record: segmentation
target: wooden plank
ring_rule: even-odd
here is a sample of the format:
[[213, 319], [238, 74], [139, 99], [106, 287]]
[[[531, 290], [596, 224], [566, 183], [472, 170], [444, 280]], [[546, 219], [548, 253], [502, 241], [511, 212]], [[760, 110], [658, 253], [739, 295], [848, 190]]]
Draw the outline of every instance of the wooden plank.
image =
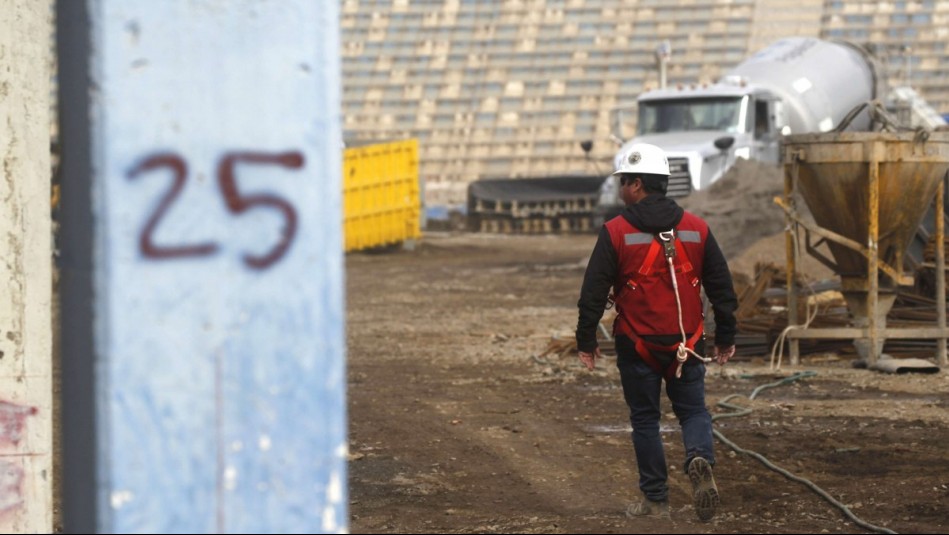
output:
[[[858, 328], [810, 328], [793, 330], [788, 333], [788, 338], [799, 339], [856, 339], [869, 337], [869, 330]], [[919, 327], [917, 328], [887, 328], [879, 333], [880, 338], [893, 339], [935, 339], [949, 336], [949, 331], [935, 327]]]

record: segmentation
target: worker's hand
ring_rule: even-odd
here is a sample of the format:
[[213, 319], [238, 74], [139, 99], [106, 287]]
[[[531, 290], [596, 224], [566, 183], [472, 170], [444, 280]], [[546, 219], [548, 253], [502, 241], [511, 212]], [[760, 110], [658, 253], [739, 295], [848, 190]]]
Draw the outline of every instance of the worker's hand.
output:
[[723, 365], [735, 354], [736, 348], [734, 344], [729, 346], [714, 346], [712, 357], [718, 364]]
[[586, 366], [588, 370], [592, 371], [595, 367], [595, 359], [601, 357], [601, 353], [599, 347], [598, 347], [591, 353], [580, 351], [579, 350], [578, 354], [580, 361]]

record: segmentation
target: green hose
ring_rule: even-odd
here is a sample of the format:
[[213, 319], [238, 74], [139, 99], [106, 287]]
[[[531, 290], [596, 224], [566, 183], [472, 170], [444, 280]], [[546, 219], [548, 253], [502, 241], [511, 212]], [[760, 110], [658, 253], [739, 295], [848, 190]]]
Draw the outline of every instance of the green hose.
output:
[[[714, 435], [733, 450], [739, 453], [748, 455], [756, 459], [770, 469], [792, 480], [803, 484], [840, 510], [853, 522], [859, 526], [874, 532], [888, 534], [895, 534], [895, 531], [868, 523], [860, 519], [845, 505], [832, 497], [825, 491], [807, 479], [797, 476], [784, 469], [777, 466], [759, 453], [741, 448], [727, 438], [717, 430], [713, 430]], [[745, 416], [751, 413], [753, 409], [739, 406], [728, 402], [737, 397], [744, 397], [739, 394], [733, 394], [718, 402], [717, 406], [728, 409], [735, 412], [713, 415], [712, 420]], [[747, 399], [754, 400], [760, 392], [767, 389], [792, 383], [803, 378], [816, 376], [817, 372], [809, 371], [802, 371], [775, 382], [758, 386]]]

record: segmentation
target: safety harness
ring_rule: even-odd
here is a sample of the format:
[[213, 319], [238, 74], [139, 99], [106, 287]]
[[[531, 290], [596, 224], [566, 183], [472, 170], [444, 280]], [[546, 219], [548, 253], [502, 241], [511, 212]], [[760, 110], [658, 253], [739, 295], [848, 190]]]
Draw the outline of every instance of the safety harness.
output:
[[[712, 359], [703, 357], [693, 350], [704, 331], [701, 322], [691, 337], [687, 337], [683, 323], [682, 305], [676, 273], [684, 275], [697, 293], [699, 281], [693, 270], [693, 266], [675, 228], [655, 234], [642, 265], [615, 295], [608, 298], [608, 308], [612, 307], [616, 300], [620, 298], [623, 292], [636, 290], [642, 278], [652, 275], [653, 269], [660, 252], [664, 252], [676, 300], [679, 330], [682, 338], [679, 343], [669, 346], [648, 342], [636, 333], [630, 321], [621, 312], [619, 316], [630, 328], [630, 337], [633, 341], [637, 352], [645, 363], [668, 380], [681, 377], [683, 364], [692, 356], [708, 364]], [[676, 352], [676, 367], [671, 366], [664, 367], [653, 352]], [[675, 266], [675, 258], [679, 258], [679, 267]]]

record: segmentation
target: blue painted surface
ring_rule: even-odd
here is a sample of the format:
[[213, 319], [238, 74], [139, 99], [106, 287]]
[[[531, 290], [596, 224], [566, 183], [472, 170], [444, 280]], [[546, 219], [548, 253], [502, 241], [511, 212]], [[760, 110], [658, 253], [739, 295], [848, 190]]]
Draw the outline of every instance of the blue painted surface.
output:
[[467, 205], [434, 205], [425, 207], [425, 217], [430, 220], [448, 221], [452, 213], [455, 212], [463, 215], [467, 214]]
[[[100, 531], [125, 533], [198, 532], [339, 532], [347, 529], [344, 325], [340, 165], [338, 4], [334, 2], [92, 0], [93, 77], [98, 87], [94, 117], [96, 246], [96, 338], [101, 447], [99, 454]], [[238, 164], [235, 175], [241, 196], [267, 194], [291, 204], [299, 220], [287, 254], [265, 269], [253, 269], [243, 261], [244, 254], [263, 255], [281, 240], [285, 217], [274, 207], [260, 204], [238, 215], [229, 211], [218, 183], [218, 163], [228, 151], [299, 152], [305, 161], [299, 170], [278, 165]], [[215, 243], [214, 254], [150, 259], [140, 247], [143, 229], [174, 181], [170, 167], [129, 176], [130, 169], [154, 154], [176, 154], [189, 166], [185, 186], [160, 218], [150, 237], [158, 248]]]

